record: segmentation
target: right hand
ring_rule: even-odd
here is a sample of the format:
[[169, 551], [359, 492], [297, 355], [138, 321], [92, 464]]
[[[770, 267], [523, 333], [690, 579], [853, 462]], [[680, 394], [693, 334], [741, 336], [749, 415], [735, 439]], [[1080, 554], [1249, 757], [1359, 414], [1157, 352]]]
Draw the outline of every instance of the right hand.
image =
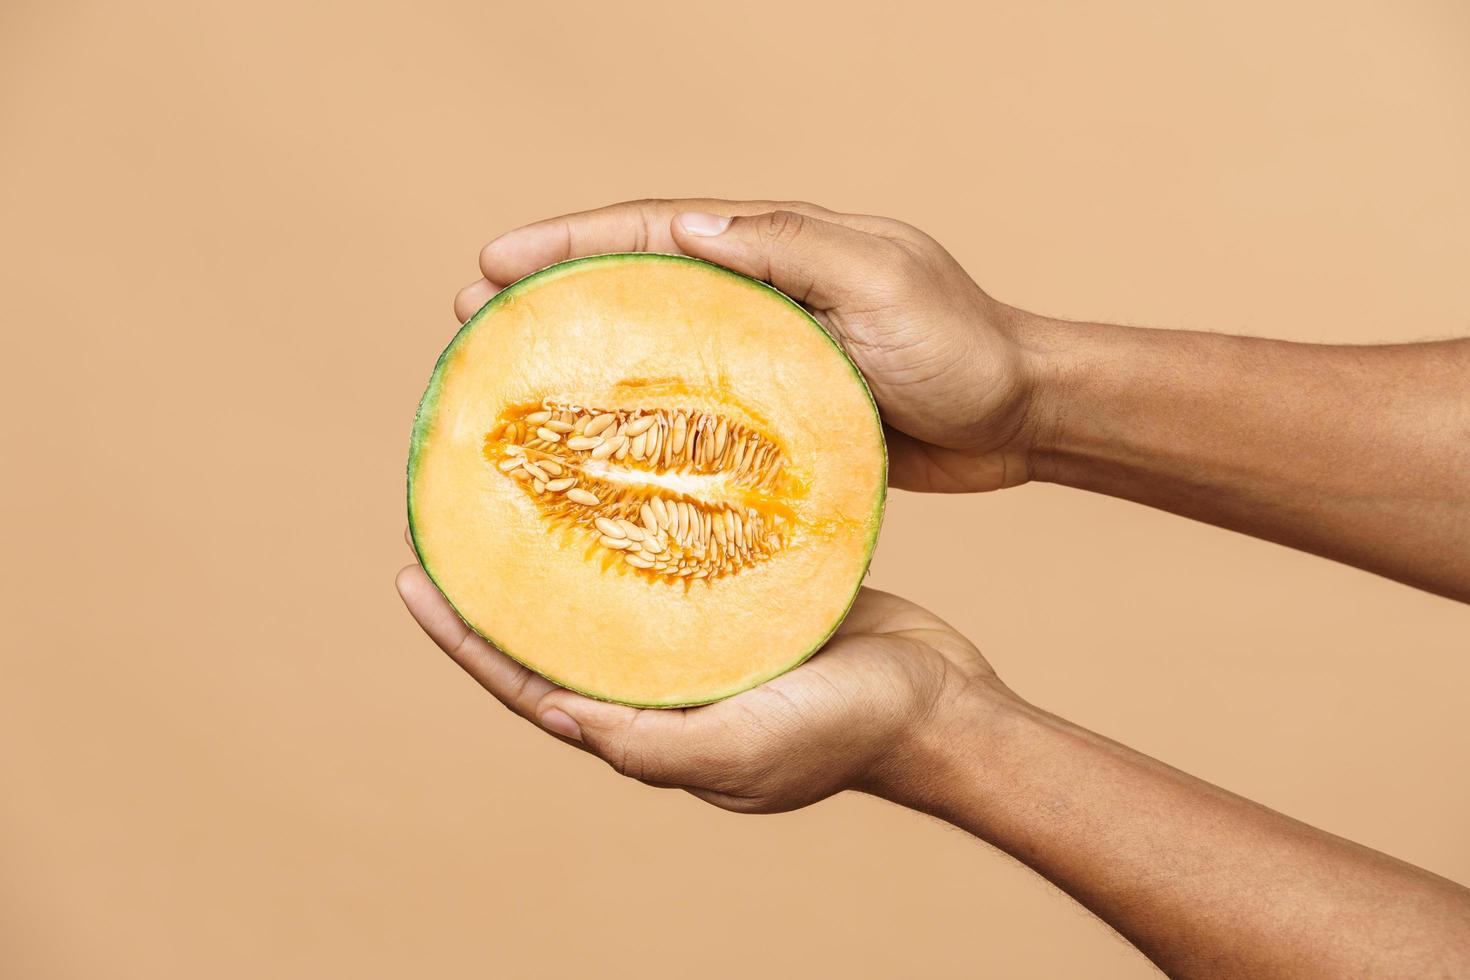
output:
[[544, 730], [603, 759], [619, 773], [657, 786], [682, 788], [704, 801], [735, 812], [766, 813], [798, 809], [850, 788], [901, 801], [921, 797], [932, 782], [935, 747], [953, 740], [956, 732], [979, 733], [1008, 718], [1020, 704], [970, 642], [932, 614], [896, 596], [863, 588], [849, 615], [823, 649], [799, 667], [724, 701], [683, 709], [637, 708], [593, 699], [559, 687], [510, 658], [470, 630], [417, 564], [400, 571], [396, 584], [405, 603], [426, 634], [504, 705]]
[[1029, 455], [1038, 424], [1034, 409], [1036, 377], [1015, 336], [1023, 314], [990, 298], [938, 242], [909, 225], [887, 218], [836, 213], [810, 204], [705, 200], [657, 200], [625, 203], [537, 222], [501, 235], [482, 248], [479, 260], [483, 278], [458, 292], [455, 313], [464, 322], [501, 288], [543, 267], [570, 258], [616, 251], [676, 252], [701, 258], [768, 282], [803, 304], [844, 347], [869, 382], [888, 431], [891, 484], [902, 489], [948, 492], [991, 490], [1025, 483], [1029, 478]]

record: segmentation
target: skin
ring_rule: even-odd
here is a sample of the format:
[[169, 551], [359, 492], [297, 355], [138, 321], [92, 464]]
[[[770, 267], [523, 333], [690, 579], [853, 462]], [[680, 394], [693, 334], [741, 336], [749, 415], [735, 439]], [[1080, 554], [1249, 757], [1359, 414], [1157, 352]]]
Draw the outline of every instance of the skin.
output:
[[[494, 239], [480, 254], [482, 275], [454, 300], [461, 321], [514, 279], [568, 257], [624, 250], [682, 251], [769, 281], [808, 306], [846, 348], [867, 377], [889, 428], [892, 485], [911, 490], [978, 492], [1044, 480], [1123, 497], [1340, 560], [1460, 600], [1470, 595], [1470, 340], [1378, 347], [1337, 347], [1058, 321], [1008, 307], [985, 294], [939, 244], [902, 222], [789, 203], [688, 200], [635, 202], [539, 222]], [[560, 689], [505, 657], [467, 628], [417, 565], [400, 572], [398, 590], [424, 630], [485, 688], [522, 717], [646, 784], [681, 788], [725, 810], [760, 813], [798, 809], [845, 789], [866, 792], [949, 821], [1029, 865], [1108, 923], [1174, 977], [1445, 977], [1470, 975], [1470, 889], [1275, 813], [1045, 712], [1010, 692], [971, 643], [933, 615], [898, 597], [866, 589], [829, 646], [802, 667], [732, 699], [695, 709], [658, 711], [602, 703]]]

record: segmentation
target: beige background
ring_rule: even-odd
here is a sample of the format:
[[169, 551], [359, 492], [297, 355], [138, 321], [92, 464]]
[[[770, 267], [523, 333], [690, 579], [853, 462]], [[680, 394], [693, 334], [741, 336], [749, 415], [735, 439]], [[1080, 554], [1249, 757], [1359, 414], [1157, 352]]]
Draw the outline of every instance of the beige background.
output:
[[[0, 687], [0, 973], [16, 977], [1149, 977], [1145, 961], [1036, 877], [957, 832], [867, 798], [842, 798], [794, 815], [746, 819], [625, 781], [507, 715], [419, 635], [391, 590], [403, 547], [403, 464], [411, 415], [481, 241], [499, 230], [552, 213], [645, 195], [787, 196], [904, 217], [936, 234], [998, 297], [1047, 313], [1340, 342], [1462, 335], [1470, 325], [1470, 10], [1458, 2], [1306, 5], [754, 3], [83, 4], [8, 0], [0, 9], [0, 245], [7, 535]], [[1040, 485], [982, 498], [894, 497], [872, 580], [934, 608], [976, 639], [1015, 688], [1037, 702], [1271, 806], [1448, 875], [1470, 881], [1470, 609], [1324, 561], [1116, 501]]]

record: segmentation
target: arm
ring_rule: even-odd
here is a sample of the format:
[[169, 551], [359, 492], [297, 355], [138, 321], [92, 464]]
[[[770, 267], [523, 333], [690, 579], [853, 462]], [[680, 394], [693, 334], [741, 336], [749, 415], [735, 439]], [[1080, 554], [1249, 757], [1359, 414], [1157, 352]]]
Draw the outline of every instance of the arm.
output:
[[1009, 696], [972, 685], [927, 727], [901, 762], [891, 765], [866, 788], [871, 792], [949, 821], [1027, 864], [1107, 922], [1172, 977], [1408, 977], [1421, 978], [1470, 976], [1470, 890], [1413, 866], [1309, 826], [1196, 779]]
[[1030, 458], [1033, 478], [1122, 497], [1347, 563], [1444, 595], [1470, 601], [1470, 340], [1371, 347], [1325, 346], [1199, 333], [1071, 323], [1018, 314], [1018, 333], [1037, 381], [1039, 421]]
[[[539, 222], [493, 240], [479, 256], [483, 277], [459, 293], [454, 308], [463, 321], [503, 286], [554, 261], [586, 254], [643, 248], [697, 255], [771, 282], [806, 304], [847, 349], [868, 379], [889, 429], [891, 483], [914, 490], [988, 491], [1040, 478], [1089, 486], [1279, 539], [1467, 598], [1463, 510], [1467, 475], [1463, 345], [1345, 350], [1061, 323], [1025, 314], [988, 298], [932, 239], [898, 221], [770, 202], [647, 201]], [[747, 813], [802, 807], [844, 789], [862, 789], [949, 820], [1022, 860], [1071, 894], [1177, 976], [1445, 976], [1470, 974], [1470, 892], [1453, 883], [1275, 814], [1037, 710], [1009, 693], [969, 642], [916, 606], [867, 590], [827, 649], [802, 667], [731, 700], [693, 710], [651, 712], [591, 701], [535, 677], [472, 635], [417, 567], [400, 575], [400, 591], [421, 625], [460, 665], [518, 714], [641, 781], [683, 788], [711, 804]], [[1393, 410], [1377, 410], [1356, 393], [1407, 371], [1417, 383], [1396, 387]], [[1203, 370], [1191, 344], [1219, 345]], [[1404, 529], [1423, 513], [1434, 525], [1423, 533]], [[1323, 383], [1337, 366], [1353, 382]], [[1395, 493], [1420, 501], [1395, 506]]]
[[530, 673], [470, 632], [416, 565], [398, 577], [403, 599], [428, 634], [486, 689], [530, 722], [610, 763], [618, 772], [657, 786], [678, 787], [727, 810], [768, 813], [806, 806], [844, 789], [859, 789], [949, 821], [1029, 865], [1100, 917], [1173, 977], [1182, 978], [1460, 977], [1470, 975], [1470, 889], [1251, 803], [1039, 710], [1010, 693], [971, 644], [934, 616], [896, 597], [865, 589], [832, 643], [802, 667], [724, 702], [692, 709], [644, 710], [589, 700]]

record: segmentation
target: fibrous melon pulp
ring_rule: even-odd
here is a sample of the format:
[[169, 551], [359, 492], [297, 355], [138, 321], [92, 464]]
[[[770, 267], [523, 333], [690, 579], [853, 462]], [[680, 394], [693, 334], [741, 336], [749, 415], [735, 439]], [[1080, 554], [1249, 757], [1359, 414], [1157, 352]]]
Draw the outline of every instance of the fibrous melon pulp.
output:
[[820, 648], [850, 607], [870, 560], [883, 510], [887, 466], [881, 426], [866, 384], [841, 349], [801, 307], [771, 287], [707, 263], [679, 256], [616, 254], [561, 262], [500, 292], [466, 323], [439, 359], [415, 421], [409, 463], [409, 515], [413, 542], [423, 567], [469, 625], [507, 654], [557, 683], [598, 698], [649, 706], [695, 705], [735, 694], [794, 667]]

